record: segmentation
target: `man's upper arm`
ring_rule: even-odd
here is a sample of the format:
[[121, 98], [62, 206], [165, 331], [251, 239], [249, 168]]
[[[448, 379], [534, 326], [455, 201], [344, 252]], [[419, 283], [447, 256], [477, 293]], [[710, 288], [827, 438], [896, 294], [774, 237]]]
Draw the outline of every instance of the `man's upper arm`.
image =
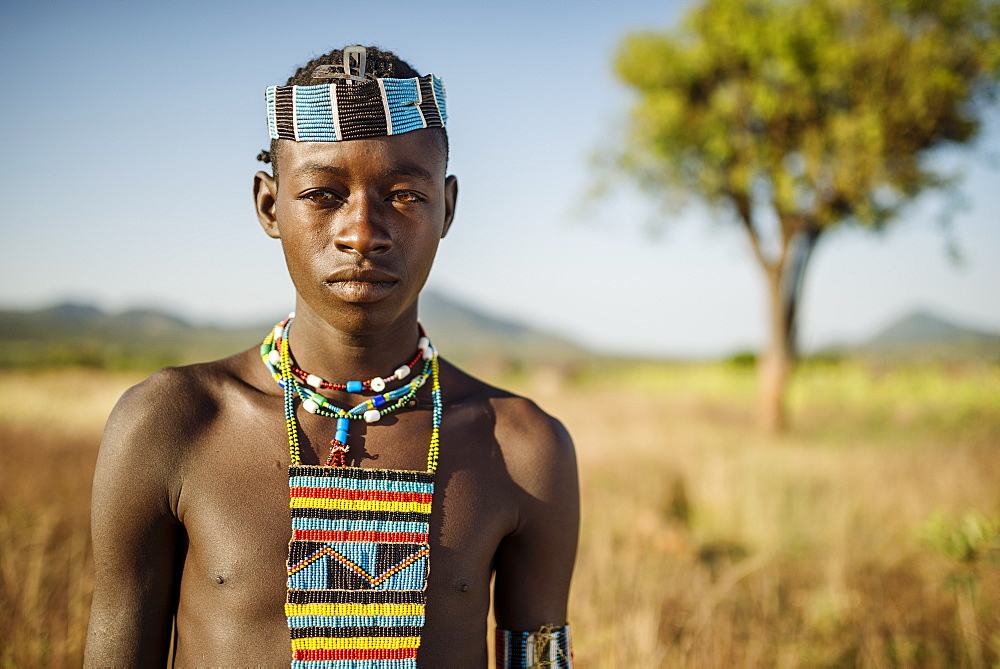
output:
[[505, 446], [504, 453], [510, 475], [516, 486], [519, 499], [517, 528], [502, 541], [497, 557], [494, 607], [497, 624], [501, 629], [527, 631], [550, 625], [558, 626], [567, 623], [567, 602], [579, 531], [579, 497], [576, 461], [571, 439], [562, 425], [529, 402], [518, 400], [520, 404], [502, 420], [498, 420], [498, 437]]
[[109, 419], [101, 445], [94, 480], [92, 503], [92, 528], [95, 574], [95, 582], [86, 654], [87, 666], [146, 666], [165, 665], [168, 654], [177, 580], [176, 551], [179, 525], [174, 514], [176, 451], [168, 446], [173, 428], [164, 424], [169, 418], [161, 408], [165, 389], [162, 375], [128, 391], [119, 402]]

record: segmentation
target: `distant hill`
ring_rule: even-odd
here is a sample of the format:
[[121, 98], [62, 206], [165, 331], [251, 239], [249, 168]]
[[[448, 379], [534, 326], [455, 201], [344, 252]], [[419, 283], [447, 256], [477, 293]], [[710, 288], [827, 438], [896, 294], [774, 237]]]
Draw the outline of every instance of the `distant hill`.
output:
[[926, 311], [919, 310], [909, 314], [890, 324], [867, 341], [865, 346], [869, 348], [897, 348], [903, 346], [921, 345], [941, 343], [952, 343], [961, 341], [976, 342], [1000, 343], [1000, 334], [986, 332], [959, 325]]
[[64, 303], [55, 306], [36, 310], [0, 310], [0, 367], [40, 367], [79, 366], [99, 368], [152, 370], [160, 367], [217, 358], [251, 346], [269, 326], [246, 328], [227, 328], [193, 325], [181, 317], [154, 309], [132, 309], [113, 315], [89, 304]]
[[584, 348], [565, 339], [514, 321], [494, 316], [432, 291], [426, 291], [420, 297], [420, 319], [438, 348], [448, 357], [460, 360], [488, 357], [521, 362], [546, 362], [558, 364], [579, 360], [590, 355]]
[[[151, 371], [160, 367], [215, 359], [257, 345], [274, 323], [266, 322], [239, 327], [219, 327], [195, 324], [180, 316], [156, 309], [135, 309], [111, 314], [89, 304], [66, 303], [35, 310], [0, 309], [0, 368], [77, 366]], [[482, 370], [480, 363], [496, 366], [536, 365], [565, 366], [599, 357], [569, 340], [468, 306], [459, 301], [428, 291], [421, 296], [420, 317], [438, 349], [451, 360]], [[961, 325], [925, 310], [914, 312], [894, 321], [861, 344], [826, 349], [818, 355], [857, 356], [893, 361], [930, 360], [974, 360], [1000, 363], [1000, 334]]]
[[989, 332], [958, 324], [939, 315], [923, 310], [917, 310], [894, 321], [852, 351], [866, 355], [876, 355], [900, 358], [969, 359], [981, 359], [1000, 362], [1000, 333]]
[[[179, 316], [153, 309], [135, 309], [113, 314], [87, 304], [66, 303], [37, 310], [0, 310], [0, 367], [55, 366], [81, 366], [118, 369], [155, 369], [159, 367], [214, 359], [257, 345], [274, 323], [268, 322], [242, 327], [220, 327], [196, 325]], [[588, 352], [575, 344], [516, 322], [493, 316], [432, 292], [424, 292], [420, 302], [421, 319], [437, 347], [448, 357], [462, 363], [483, 358], [513, 363], [531, 363], [539, 361], [562, 363], [585, 358]]]

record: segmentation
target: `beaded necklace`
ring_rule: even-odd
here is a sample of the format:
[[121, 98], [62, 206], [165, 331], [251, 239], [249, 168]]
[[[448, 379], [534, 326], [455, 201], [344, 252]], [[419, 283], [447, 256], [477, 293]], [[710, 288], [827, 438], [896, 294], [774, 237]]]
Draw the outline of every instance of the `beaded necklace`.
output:
[[[275, 327], [261, 347], [261, 357], [283, 390], [290, 459], [289, 478], [292, 531], [287, 564], [288, 588], [285, 610], [291, 637], [292, 669], [415, 669], [422, 633], [430, 555], [429, 528], [439, 450], [442, 403], [437, 353], [424, 335], [417, 356], [383, 381], [405, 378], [419, 359], [425, 359], [423, 371], [412, 381], [392, 391], [383, 392], [345, 411], [314, 391], [304, 388], [292, 359], [288, 337], [293, 315]], [[344, 466], [349, 421], [356, 418], [375, 423], [383, 414], [405, 407], [429, 377], [432, 385], [432, 431], [425, 471], [383, 470]], [[295, 408], [296, 396], [307, 411], [337, 419], [337, 433], [326, 465], [302, 465]], [[377, 392], [379, 384], [372, 381], [341, 384], [354, 390], [359, 384]]]
[[[367, 381], [352, 381], [344, 383], [330, 383], [317, 376], [303, 371], [292, 362], [288, 340], [288, 333], [293, 319], [292, 314], [273, 329], [261, 345], [261, 358], [275, 380], [285, 391], [285, 414], [290, 443], [290, 454], [293, 461], [300, 459], [294, 408], [294, 396], [302, 399], [302, 407], [308, 412], [337, 419], [337, 428], [326, 466], [344, 466], [347, 449], [347, 434], [350, 420], [362, 419], [369, 423], [377, 422], [384, 415], [408, 405], [431, 374], [437, 355], [422, 329], [417, 353], [408, 364], [400, 366], [391, 376], [374, 378]], [[347, 410], [334, 405], [316, 390], [310, 392], [304, 388], [299, 379], [304, 375], [311, 387], [343, 388], [349, 392], [359, 392], [364, 388], [380, 391], [384, 390], [386, 381], [405, 378], [420, 358], [424, 360], [423, 370], [414, 380], [396, 389], [376, 395]], [[436, 432], [432, 436], [432, 448], [437, 443]], [[435, 405], [435, 414], [441, 413]]]

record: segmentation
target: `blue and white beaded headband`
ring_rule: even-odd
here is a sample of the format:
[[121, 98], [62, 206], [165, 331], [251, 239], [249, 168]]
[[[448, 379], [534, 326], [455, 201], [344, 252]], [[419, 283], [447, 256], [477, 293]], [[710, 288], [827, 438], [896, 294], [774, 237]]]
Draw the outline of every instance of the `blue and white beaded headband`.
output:
[[[447, 119], [444, 84], [440, 78], [432, 74], [411, 78], [374, 78], [366, 75], [363, 47], [350, 47], [344, 50], [344, 72], [333, 72], [331, 66], [319, 66], [313, 74], [313, 78], [335, 78], [333, 82], [315, 85], [269, 86], [266, 90], [269, 136], [273, 139], [286, 139], [299, 142], [314, 141], [340, 141], [400, 134], [424, 128], [445, 127]], [[351, 74], [350, 57], [359, 54], [359, 75]]]

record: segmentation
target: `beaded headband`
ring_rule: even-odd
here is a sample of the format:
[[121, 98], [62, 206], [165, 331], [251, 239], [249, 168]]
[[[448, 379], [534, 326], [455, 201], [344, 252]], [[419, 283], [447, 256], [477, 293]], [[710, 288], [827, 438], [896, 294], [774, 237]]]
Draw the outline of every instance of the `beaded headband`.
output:
[[[440, 78], [432, 74], [411, 78], [375, 78], [365, 74], [365, 51], [363, 47], [349, 47], [344, 50], [343, 72], [335, 71], [333, 65], [318, 66], [311, 76], [318, 79], [335, 79], [329, 83], [313, 85], [271, 86], [266, 89], [268, 126], [271, 139], [286, 139], [299, 142], [312, 141], [340, 141], [399, 134], [430, 127], [445, 127], [447, 119], [444, 84]], [[358, 75], [352, 74], [351, 56], [357, 56]]]

